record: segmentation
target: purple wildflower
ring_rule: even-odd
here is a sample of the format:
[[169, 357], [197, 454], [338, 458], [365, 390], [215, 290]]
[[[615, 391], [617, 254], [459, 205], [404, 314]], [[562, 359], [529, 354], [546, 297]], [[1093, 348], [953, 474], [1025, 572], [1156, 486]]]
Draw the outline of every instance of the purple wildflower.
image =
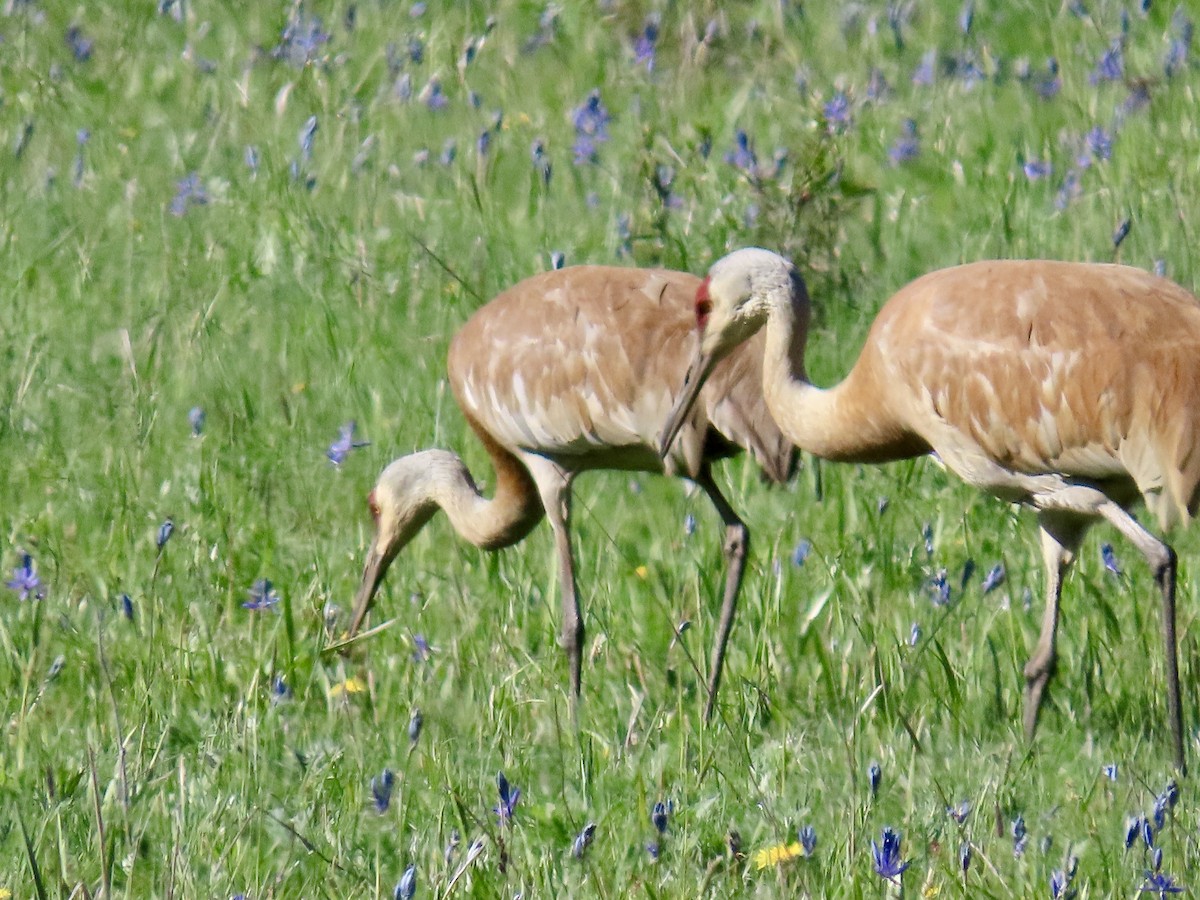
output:
[[551, 269], [555, 270], [562, 269], [565, 264], [565, 254], [561, 251], [555, 250], [550, 253], [550, 261]]
[[290, 20], [282, 31], [280, 43], [270, 52], [275, 59], [287, 61], [293, 67], [302, 68], [317, 58], [322, 46], [330, 40], [330, 34], [322, 31], [322, 22], [319, 17], [305, 14], [301, 12]]
[[511, 824], [514, 812], [521, 795], [521, 789], [511, 787], [503, 772], [499, 771], [497, 778], [499, 797], [499, 803], [493, 810], [497, 816], [500, 825], [506, 825]]
[[881, 781], [881, 766], [876, 762], [872, 762], [868, 768], [868, 783], [871, 795], [873, 798], [877, 796]]
[[576, 859], [582, 859], [588, 848], [592, 844], [597, 826], [593, 822], [589, 822], [575, 838], [572, 845], [571, 856]]
[[389, 809], [395, 782], [395, 774], [389, 769], [385, 768], [379, 777], [372, 777], [370, 784], [373, 805], [378, 813], [383, 814]]
[[647, 20], [642, 31], [635, 40], [633, 48], [635, 63], [644, 65], [648, 72], [654, 70], [656, 48], [659, 35], [659, 24], [656, 16], [651, 16]]
[[801, 539], [797, 544], [794, 549], [791, 556], [791, 560], [794, 566], [799, 567], [803, 565], [811, 553], [812, 549], [812, 543], [806, 539]]
[[1076, 892], [1070, 888], [1071, 879], [1070, 875], [1061, 870], [1056, 870], [1051, 874], [1050, 881], [1050, 892], [1051, 900], [1069, 900], [1069, 898], [1074, 897]]
[[190, 409], [187, 416], [192, 436], [195, 437], [200, 437], [204, 431], [205, 423], [205, 412], [200, 406], [195, 406]]
[[457, 154], [457, 141], [452, 137], [445, 140], [442, 151], [439, 157], [440, 164], [447, 167], [453, 164]]
[[971, 805], [969, 799], [964, 799], [957, 807], [951, 806], [946, 808], [947, 814], [958, 824], [963, 824], [969, 815], [971, 809]]
[[127, 620], [131, 622], [135, 620], [135, 608], [132, 600], [127, 593], [121, 593], [120, 598], [122, 613]]
[[673, 802], [669, 802], [657, 801], [652, 809], [651, 818], [652, 823], [659, 834], [665, 834], [668, 825], [670, 813], [673, 811]]
[[909, 646], [914, 647], [918, 644], [922, 635], [920, 624], [915, 622], [911, 625], [909, 637]]
[[417, 885], [416, 864], [409, 864], [402, 875], [393, 892], [393, 900], [413, 900], [416, 892]]
[[914, 85], [923, 86], [928, 86], [933, 84], [935, 80], [935, 66], [937, 58], [937, 51], [931, 49], [924, 53], [918, 66], [912, 76], [911, 80]]
[[1131, 817], [1127, 819], [1124, 837], [1124, 845], [1126, 850], [1130, 850], [1141, 832], [1141, 827], [1142, 821], [1141, 817]]
[[339, 436], [330, 446], [326, 453], [327, 458], [336, 466], [340, 466], [344, 462], [351, 450], [370, 445], [368, 441], [354, 441], [356, 426], [355, 420], [351, 420], [339, 428]]
[[1118, 781], [1119, 771], [1117, 764], [1113, 763], [1114, 764], [1108, 764], [1102, 767], [1102, 773], [1107, 779], [1113, 782]]
[[1002, 562], [994, 565], [989, 571], [982, 582], [981, 587], [984, 594], [990, 593], [1004, 583], [1006, 576], [1006, 571]]
[[282, 675], [277, 674], [272, 681], [270, 697], [272, 704], [278, 704], [291, 699], [293, 695], [292, 689], [286, 682]]
[[1158, 894], [1160, 900], [1165, 900], [1166, 895], [1183, 893], [1184, 889], [1181, 885], [1177, 885], [1172, 877], [1160, 872], [1146, 872], [1146, 883], [1138, 890], [1142, 893]]
[[901, 836], [890, 827], [884, 827], [882, 831], [882, 843], [878, 844], [873, 840], [871, 841], [874, 871], [881, 877], [890, 881], [898, 881], [910, 863], [901, 859]]
[[576, 140], [574, 147], [576, 165], [597, 161], [599, 145], [609, 140], [608, 126], [612, 119], [601, 99], [599, 89], [593, 89], [583, 103], [572, 111], [571, 120], [576, 133]]
[[959, 855], [961, 870], [965, 876], [969, 868], [972, 857], [972, 849], [969, 841], [963, 841], [960, 847]]
[[940, 607], [949, 605], [952, 598], [952, 587], [949, 582], [947, 570], [942, 567], [930, 580], [928, 586], [933, 604]]
[[889, 159], [894, 167], [919, 157], [920, 152], [920, 143], [917, 124], [912, 118], [906, 118], [902, 125], [902, 135], [893, 143], [888, 152]]
[[934, 534], [932, 524], [927, 521], [922, 527], [922, 534], [926, 556], [932, 556], [934, 549]]
[[44, 595], [42, 589], [42, 584], [39, 577], [35, 572], [30, 554], [25, 553], [22, 559], [22, 565], [13, 570], [13, 578], [6, 583], [7, 588], [18, 593], [18, 601], [25, 601], [32, 594], [35, 599], [42, 599]]
[[1091, 158], [1101, 161], [1106, 161], [1111, 158], [1112, 150], [1112, 136], [1101, 126], [1097, 125], [1090, 130], [1085, 137], [1085, 146]]
[[1182, 4], [1173, 13], [1171, 21], [1171, 39], [1163, 65], [1165, 75], [1169, 78], [1185, 69], [1188, 65], [1194, 31], [1194, 24], [1184, 11]]
[[1104, 568], [1107, 569], [1115, 575], [1121, 575], [1121, 565], [1117, 563], [1117, 558], [1116, 553], [1112, 552], [1112, 544], [1102, 544], [1100, 547], [1100, 562], [1104, 563]]
[[800, 828], [798, 834], [800, 844], [804, 853], [805, 857], [811, 857], [813, 854], [817, 845], [817, 836], [814, 828], [810, 823]]
[[1053, 174], [1053, 166], [1049, 161], [1031, 160], [1027, 160], [1022, 167], [1025, 175], [1029, 181], [1035, 181]]
[[243, 608], [250, 610], [265, 610], [270, 609], [280, 602], [280, 598], [269, 579], [260, 579], [255, 581], [251, 589], [248, 593], [249, 600], [242, 604]]
[[965, 35], [969, 35], [972, 28], [974, 16], [974, 4], [973, 0], [967, 0], [962, 9], [959, 16], [958, 22], [961, 32]]
[[1105, 81], [1120, 81], [1124, 75], [1123, 53], [1120, 39], [1113, 41], [1108, 50], [1101, 56], [1089, 78], [1091, 84], [1095, 85]]
[[172, 519], [169, 517], [164, 520], [159, 529], [156, 538], [156, 549], [161, 552], [171, 537], [174, 529], [174, 524]]
[[832, 133], [843, 133], [852, 123], [852, 118], [850, 104], [848, 99], [844, 92], [839, 91], [823, 106], [823, 113], [828, 130]]
[[1049, 57], [1047, 61], [1047, 77], [1039, 81], [1035, 88], [1040, 97], [1045, 100], [1053, 99], [1061, 91], [1062, 83], [1059, 73], [1059, 65], [1055, 57]]
[[421, 633], [417, 633], [412, 636], [413, 647], [414, 647], [412, 656], [414, 663], [419, 664], [427, 662], [430, 658], [432, 654], [432, 650], [426, 638]]
[[208, 204], [208, 196], [206, 190], [197, 173], [193, 172], [177, 183], [177, 192], [170, 205], [170, 210], [173, 215], [183, 217], [191, 206]]
[[1082, 188], [1077, 170], [1069, 169], [1066, 174], [1056, 194], [1055, 201], [1055, 207], [1061, 211], [1066, 209], [1072, 201], [1082, 194]]
[[751, 142], [745, 130], [738, 129], [735, 134], [735, 148], [724, 155], [724, 161], [748, 174], [753, 174], [757, 168], [757, 159]]
[[440, 79], [433, 75], [420, 93], [418, 99], [425, 104], [428, 109], [436, 111], [444, 109], [449, 103], [448, 99], [442, 90]]
[[86, 62], [90, 60], [94, 47], [94, 42], [85, 36], [77, 25], [72, 25], [65, 31], [65, 41], [77, 62]]
[[1013, 853], [1014, 857], [1020, 857], [1023, 855], [1028, 839], [1027, 829], [1022, 815], [1018, 814], [1013, 822], [1011, 830], [1013, 841]]

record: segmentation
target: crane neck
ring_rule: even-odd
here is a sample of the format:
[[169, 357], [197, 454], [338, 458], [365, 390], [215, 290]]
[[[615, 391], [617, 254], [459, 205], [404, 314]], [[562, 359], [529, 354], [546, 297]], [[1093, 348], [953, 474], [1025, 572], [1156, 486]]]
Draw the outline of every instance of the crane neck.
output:
[[823, 389], [811, 384], [805, 369], [805, 347], [810, 316], [807, 305], [777, 303], [771, 307], [767, 320], [763, 378], [764, 395], [769, 411], [786, 437], [800, 449], [826, 459], [853, 462], [881, 462], [912, 457], [928, 452], [928, 445], [905, 425], [883, 399], [885, 385], [879, 384], [861, 357], [849, 376], [833, 388]]
[[477, 547], [492, 549], [508, 546], [523, 538], [541, 518], [540, 502], [528, 474], [513, 460], [514, 467], [496, 465], [496, 489], [490, 498], [484, 496], [461, 458], [447, 451], [427, 451], [427, 478], [425, 484], [428, 498], [445, 512], [452, 526], [461, 537]]

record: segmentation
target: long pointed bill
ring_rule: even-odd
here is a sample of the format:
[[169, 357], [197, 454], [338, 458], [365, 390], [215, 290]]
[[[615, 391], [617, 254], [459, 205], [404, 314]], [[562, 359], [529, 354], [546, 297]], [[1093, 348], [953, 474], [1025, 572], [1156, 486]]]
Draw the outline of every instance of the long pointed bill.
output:
[[686, 421], [696, 401], [703, 386], [716, 364], [716, 358], [698, 347], [684, 378], [680, 394], [668, 416], [659, 444], [659, 455], [665, 459], [669, 454], [671, 447]]
[[394, 556], [380, 551], [377, 541], [373, 541], [368, 553], [359, 590], [356, 595], [354, 612], [347, 638], [353, 638], [358, 632], [372, 604], [380, 584]]

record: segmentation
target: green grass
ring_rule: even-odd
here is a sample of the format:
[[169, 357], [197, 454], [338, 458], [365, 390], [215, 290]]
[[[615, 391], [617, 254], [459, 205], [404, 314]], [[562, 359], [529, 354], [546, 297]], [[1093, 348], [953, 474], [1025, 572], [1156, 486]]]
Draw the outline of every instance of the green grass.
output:
[[[0, 885], [19, 897], [388, 897], [408, 864], [417, 865], [418, 896], [873, 897], [885, 894], [869, 855], [885, 824], [902, 832], [909, 896], [1049, 897], [1049, 874], [1077, 855], [1079, 897], [1135, 896], [1149, 857], [1122, 844], [1127, 816], [1148, 812], [1171, 773], [1155, 585], [1129, 546], [1098, 526], [1067, 585], [1058, 677], [1035, 745], [1020, 735], [1021, 669], [1040, 625], [1042, 573], [1033, 518], [965, 488], [924, 460], [878, 468], [824, 465], [773, 491], [740, 459], [720, 472], [754, 539], [716, 723], [702, 727], [703, 683], [721, 580], [720, 527], [703, 497], [668, 479], [598, 472], [576, 489], [578, 571], [589, 635], [578, 725], [570, 717], [549, 529], [498, 555], [470, 548], [438, 517], [393, 566], [376, 613], [397, 623], [346, 660], [320, 652], [344, 627], [370, 531], [363, 498], [387, 460], [421, 447], [453, 447], [485, 481], [487, 464], [445, 389], [444, 358], [450, 335], [483, 300], [563, 254], [569, 263], [663, 264], [701, 272], [728, 249], [757, 242], [801, 263], [820, 311], [810, 342], [811, 374], [826, 385], [850, 367], [875, 309], [918, 273], [972, 258], [1038, 256], [1156, 265], [1193, 288], [1200, 203], [1200, 73], [1194, 63], [1169, 78], [1161, 74], [1175, 7], [1090, 0], [1087, 17], [1043, 0], [978, 5], [971, 34], [961, 34], [957, 3], [915, 4], [896, 46], [883, 3], [563, 3], [552, 38], [531, 52], [543, 8], [508, 0], [493, 5], [362, 2], [310, 6], [330, 37], [304, 66], [272, 56], [295, 5], [196, 3], [180, 22], [149, 4], [7, 4], [0, 16], [0, 558], [6, 573], [32, 555], [46, 595], [34, 603], [1, 588]], [[1180, 635], [1190, 754], [1197, 759], [1196, 536], [1181, 533]], [[1188, 783], [1159, 838], [1164, 869], [1192, 888], [1200, 858], [1194, 785]], [[1148, 106], [1120, 115], [1129, 86], [1088, 80], [1128, 9], [1125, 76], [1150, 78]], [[571, 113], [596, 86], [613, 118], [595, 163], [573, 165]], [[1064, 209], [1054, 200], [1093, 125], [1113, 134], [1112, 159], [1093, 161]], [[723, 159], [742, 128], [767, 169], [777, 147], [788, 156], [780, 176], [751, 179]], [[814, 857], [756, 869], [754, 851], [793, 840], [806, 823], [819, 835]], [[941, 64], [934, 85], [911, 83], [923, 53], [936, 47], [942, 61], [969, 56], [984, 74], [973, 86]], [[335, 470], [323, 453], [349, 419], [370, 442]], [[632, 43], [650, 13], [661, 15], [655, 70], [634, 64]], [[511, 828], [495, 825], [498, 770], [523, 791]], [[887, 155], [909, 117], [917, 123], [920, 155], [895, 166]], [[248, 590], [268, 577], [283, 600], [273, 612], [243, 609]], [[376, 813], [369, 783], [387, 767], [398, 777], [389, 810]], [[194, 171], [208, 201], [172, 213], [178, 183]], [[821, 108], [843, 89], [854, 118], [842, 131], [828, 127]], [[1062, 91], [1049, 101], [1035, 93], [1049, 55], [1059, 59]], [[935, 608], [926, 585], [944, 567], [955, 587], [952, 605]], [[532, 141], [542, 139], [554, 167], [547, 187], [529, 160]], [[1102, 541], [1113, 541], [1127, 574], [1112, 578], [1098, 558]], [[571, 858], [572, 839], [591, 820], [597, 837], [583, 860]], [[449, 105], [432, 111], [418, 97], [437, 74]], [[1008, 581], [985, 597], [980, 578], [1002, 560]], [[657, 801], [675, 804], [664, 837], [650, 823]], [[93, 46], [79, 61], [64, 36], [73, 24]], [[1023, 815], [1029, 848], [1014, 857], [1011, 824]], [[484, 835], [487, 848], [456, 880], [470, 843]], [[311, 115], [319, 124], [306, 160], [298, 136]], [[882, 99], [867, 97], [873, 68], [892, 86]], [[1028, 181], [1026, 160], [1051, 161], [1050, 177]], [[967, 797], [974, 809], [961, 826], [944, 809]], [[160, 555], [154, 537], [168, 515], [177, 528]], [[957, 868], [961, 842], [975, 849], [965, 883]], [[207, 412], [203, 437], [190, 435], [191, 407]], [[790, 560], [801, 538], [814, 547], [803, 567]], [[427, 662], [413, 661], [418, 634], [433, 646]], [[425, 728], [410, 744], [409, 717], [419, 707]], [[877, 796], [866, 784], [872, 762], [883, 772]], [[1111, 234], [1128, 217], [1133, 227], [1117, 249]], [[682, 203], [664, 208], [655, 177]], [[410, 36], [424, 45], [420, 63], [406, 56]], [[732, 830], [747, 858], [729, 854]], [[276, 676], [291, 694], [273, 701]]]

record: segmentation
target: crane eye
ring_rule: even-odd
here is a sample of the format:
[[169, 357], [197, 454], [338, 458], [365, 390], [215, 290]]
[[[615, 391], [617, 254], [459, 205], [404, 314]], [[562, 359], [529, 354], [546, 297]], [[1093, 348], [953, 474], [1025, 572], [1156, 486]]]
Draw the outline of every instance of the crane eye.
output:
[[709, 280], [706, 276], [697, 291], [695, 302], [695, 314], [698, 328], [704, 331], [712, 309], [712, 303], [708, 291]]
[[368, 508], [373, 521], [377, 526], [380, 520], [380, 508], [376, 499], [375, 491], [373, 489], [368, 496]]

